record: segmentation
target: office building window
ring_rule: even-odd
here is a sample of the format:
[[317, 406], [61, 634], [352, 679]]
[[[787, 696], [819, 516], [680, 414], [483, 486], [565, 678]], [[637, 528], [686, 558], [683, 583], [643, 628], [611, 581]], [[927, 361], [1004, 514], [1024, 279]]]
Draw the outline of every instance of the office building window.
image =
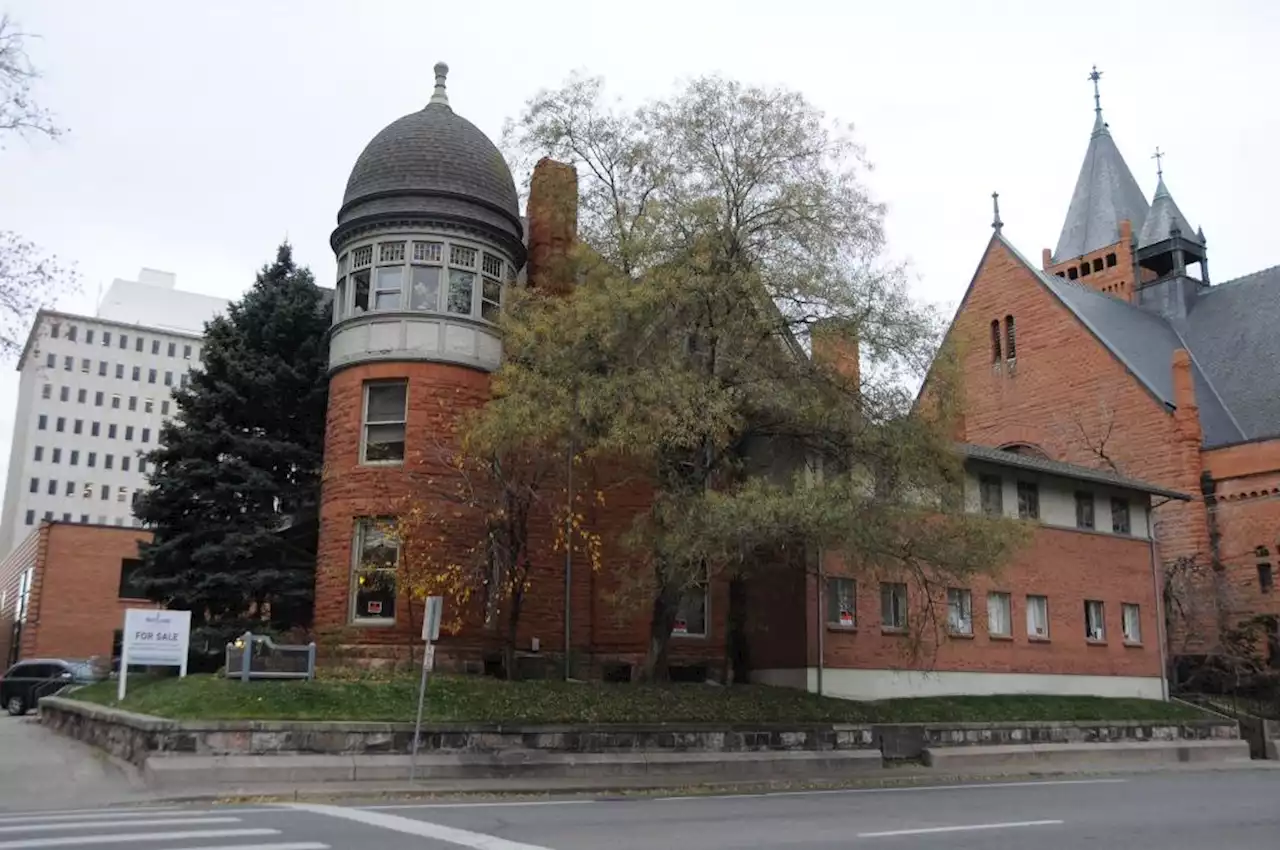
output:
[[74, 449], [70, 451], [69, 463], [74, 466], [78, 464], [80, 451]]
[[104, 468], [109, 470], [113, 468], [114, 457], [113, 454], [107, 453], [104, 456]]
[[115, 439], [117, 436], [117, 425], [113, 423], [108, 423], [108, 439]]
[[125, 434], [124, 439], [127, 441], [132, 441], [134, 436], [134, 426], [128, 425], [125, 429]]
[[69, 325], [68, 330], [66, 338], [70, 341], [74, 342], [77, 341], [77, 337], [78, 329], [76, 325]]
[[34, 494], [39, 492], [39, 477], [32, 477], [30, 480], [29, 492]]
[[91, 370], [92, 362], [90, 358], [82, 358], [80, 371], [85, 374], [88, 374]]
[[170, 357], [176, 357], [176, 343], [172, 342], [169, 342], [167, 348], [167, 355]]
[[118, 394], [113, 394], [111, 401], [111, 409], [120, 409], [121, 405], [122, 397]]
[[100, 436], [100, 422], [95, 421], [91, 423], [91, 436], [96, 437]]
[[64, 494], [66, 496], [74, 496], [76, 488], [74, 481], [68, 481], [65, 483]]
[[169, 411], [170, 403], [167, 399], [161, 402], [161, 415], [168, 415]]
[[61, 416], [57, 418], [55, 424], [55, 430], [60, 433], [65, 431], [65, 426], [66, 418]]
[[77, 403], [85, 404], [87, 400], [87, 389], [82, 388], [77, 391]]
[[155, 384], [157, 377], [157, 371], [154, 367], [148, 370], [148, 384]]
[[82, 433], [83, 429], [83, 420], [79, 419], [75, 419], [73, 423], [73, 433], [78, 435]]
[[25, 524], [29, 526], [34, 524], [35, 518], [35, 510], [27, 509], [25, 517]]
[[110, 347], [112, 335], [110, 331], [105, 331], [104, 329], [102, 336], [102, 343], [104, 347]]
[[56, 361], [57, 363], [56, 355], [52, 353], [48, 353], [46, 357], [46, 368], [56, 368]]
[[121, 459], [121, 470], [127, 472], [130, 470], [130, 455], [122, 455], [120, 461]]
[[110, 496], [110, 486], [105, 484], [100, 486], [100, 500], [105, 501], [109, 500]]
[[96, 461], [97, 457], [96, 452], [87, 452], [86, 461], [86, 465], [91, 468], [96, 466]]
[[108, 368], [109, 364], [105, 361], [99, 361], [98, 374], [101, 377], [106, 377], [108, 373]]
[[173, 371], [166, 371], [164, 374], [164, 386], [173, 386]]
[[51, 399], [52, 393], [52, 385], [47, 383], [42, 386], [42, 391], [41, 395], [42, 399], [47, 400]]
[[92, 344], [94, 340], [95, 333], [93, 329], [86, 329], [85, 338], [86, 344]]
[[38, 462], [42, 461], [43, 457], [44, 450], [43, 446], [36, 445], [38, 446], [34, 446], [34, 455], [33, 457], [34, 461]]
[[63, 362], [64, 371], [70, 372], [74, 370], [74, 358], [70, 356], [65, 356]]
[[47, 495], [57, 495], [57, 481], [54, 479], [49, 479], [47, 482]]
[[151, 433], [150, 428], [143, 427], [141, 431], [141, 441], [145, 443], [150, 443], [150, 435]]
[[138, 400], [136, 396], [129, 396], [128, 409], [131, 411], [136, 411], [137, 405]]
[[127, 349], [128, 345], [128, 336], [125, 334], [120, 334], [119, 336], [118, 347], [122, 350]]
[[153, 412], [154, 405], [154, 401], [150, 398], [145, 398], [143, 404], [144, 408], [144, 412], [149, 413]]
[[141, 353], [144, 348], [144, 339], [140, 336], [135, 339], [135, 351]]
[[188, 344], [183, 346], [183, 359], [190, 360], [192, 356], [192, 346]]
[[133, 381], [140, 381], [140, 375], [141, 375], [139, 366], [132, 366], [132, 372], [131, 377]]
[[124, 364], [117, 362], [115, 370], [115, 378], [121, 380], [124, 378]]
[[70, 397], [70, 387], [64, 385], [60, 387], [59, 397], [61, 402], [68, 402]]
[[48, 419], [46, 414], [39, 414], [37, 418], [37, 430], [47, 430], [47, 423]]
[[61, 461], [61, 448], [57, 447], [53, 447], [51, 454], [51, 462], [58, 465]]
[[160, 351], [160, 340], [152, 340], [151, 353], [154, 355], [158, 355]]
[[60, 322], [52, 322], [50, 326], [50, 334], [52, 338], [58, 338], [60, 334]]
[[95, 391], [94, 404], [99, 407], [103, 406], [104, 400], [104, 393], [101, 391]]

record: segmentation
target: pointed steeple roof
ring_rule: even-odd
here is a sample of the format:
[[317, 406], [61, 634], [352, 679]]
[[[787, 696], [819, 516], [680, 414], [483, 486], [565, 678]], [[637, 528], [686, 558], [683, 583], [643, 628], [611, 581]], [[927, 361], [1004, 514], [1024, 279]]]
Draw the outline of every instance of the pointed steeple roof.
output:
[[1095, 83], [1095, 121], [1090, 140], [1053, 258], [1055, 263], [1070, 259], [1118, 242], [1120, 238], [1120, 222], [1129, 219], [1135, 232], [1140, 230], [1145, 222], [1149, 205], [1110, 134], [1108, 124], [1103, 120], [1097, 86], [1100, 73], [1095, 69], [1090, 78]]
[[1158, 180], [1158, 185], [1145, 221], [1140, 232], [1138, 247], [1144, 248], [1170, 238], [1173, 228], [1178, 228], [1181, 238], [1195, 242], [1202, 242], [1204, 237], [1192, 228], [1172, 197], [1161, 175]]

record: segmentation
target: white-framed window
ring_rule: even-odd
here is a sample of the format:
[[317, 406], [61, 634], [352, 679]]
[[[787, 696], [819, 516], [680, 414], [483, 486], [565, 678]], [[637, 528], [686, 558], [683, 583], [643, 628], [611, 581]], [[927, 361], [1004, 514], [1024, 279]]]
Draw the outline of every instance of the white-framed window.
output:
[[361, 446], [361, 463], [403, 463], [405, 455], [405, 429], [407, 406], [407, 381], [391, 382], [370, 382], [365, 384], [364, 415]]
[[1026, 604], [1027, 633], [1030, 638], [1046, 639], [1050, 637], [1048, 614], [1048, 600], [1046, 596], [1040, 595], [1027, 595]]
[[394, 623], [397, 594], [397, 570], [399, 558], [399, 546], [396, 540], [385, 532], [386, 524], [394, 522], [393, 518], [376, 518], [364, 517], [356, 520], [353, 538], [351, 608], [350, 620], [357, 623]]
[[972, 600], [971, 590], [959, 588], [951, 588], [947, 590], [948, 612], [948, 631], [953, 634], [960, 635], [973, 635]]
[[827, 604], [827, 622], [829, 626], [841, 628], [855, 628], [857, 623], [856, 614], [856, 583], [854, 579], [841, 577], [829, 577], [826, 582]]
[[903, 583], [881, 583], [881, 606], [882, 628], [893, 630], [906, 630], [908, 622], [907, 597], [907, 586]]
[[703, 578], [685, 590], [678, 605], [672, 632], [674, 636], [704, 637], [708, 634], [709, 604], [709, 584], [704, 573]]
[[333, 318], [335, 322], [370, 311], [409, 310], [448, 313], [496, 321], [501, 308], [503, 287], [508, 277], [509, 268], [505, 258], [475, 246], [451, 241], [418, 240], [398, 241], [356, 246], [342, 254], [338, 262]]
[[1112, 533], [1127, 535], [1131, 534], [1130, 506], [1127, 499], [1119, 498], [1110, 498], [1112, 521]]
[[1012, 637], [1011, 594], [1004, 592], [990, 592], [987, 597], [987, 626], [989, 635], [1000, 637]]
[[1087, 600], [1084, 602], [1085, 624], [1085, 632], [1087, 640], [1096, 641], [1102, 641], [1106, 640], [1105, 621], [1105, 610], [1103, 601]]
[[1122, 603], [1122, 625], [1124, 641], [1130, 644], [1140, 644], [1142, 640], [1140, 605], [1131, 603]]

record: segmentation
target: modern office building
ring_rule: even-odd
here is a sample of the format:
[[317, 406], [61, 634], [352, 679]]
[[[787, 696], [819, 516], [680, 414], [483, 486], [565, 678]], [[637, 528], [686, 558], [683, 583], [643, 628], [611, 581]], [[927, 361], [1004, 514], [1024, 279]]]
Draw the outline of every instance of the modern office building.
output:
[[175, 274], [144, 269], [135, 281], [115, 279], [103, 297], [94, 317], [44, 310], [38, 312], [17, 366], [21, 376], [0, 527], [0, 552], [9, 553], [44, 520], [115, 526], [136, 526], [132, 510], [132, 495], [145, 485], [146, 466], [141, 456], [156, 447], [162, 421], [173, 413], [172, 390], [186, 384], [188, 371], [198, 364], [204, 323], [227, 308], [226, 300], [176, 289]]

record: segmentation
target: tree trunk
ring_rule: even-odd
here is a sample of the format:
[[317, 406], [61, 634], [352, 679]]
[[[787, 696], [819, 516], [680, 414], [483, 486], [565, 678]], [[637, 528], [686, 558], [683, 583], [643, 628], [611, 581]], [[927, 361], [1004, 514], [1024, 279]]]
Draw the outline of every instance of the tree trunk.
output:
[[641, 682], [669, 682], [669, 648], [672, 631], [674, 627], [679, 604], [679, 593], [664, 584], [653, 598], [650, 635], [648, 652], [641, 674]]
[[503, 648], [503, 665], [504, 679], [513, 680], [517, 679], [516, 660], [516, 652], [518, 637], [518, 625], [521, 613], [524, 593], [523, 589], [524, 577], [522, 572], [519, 582], [510, 594], [510, 606], [507, 621], [507, 626]]

